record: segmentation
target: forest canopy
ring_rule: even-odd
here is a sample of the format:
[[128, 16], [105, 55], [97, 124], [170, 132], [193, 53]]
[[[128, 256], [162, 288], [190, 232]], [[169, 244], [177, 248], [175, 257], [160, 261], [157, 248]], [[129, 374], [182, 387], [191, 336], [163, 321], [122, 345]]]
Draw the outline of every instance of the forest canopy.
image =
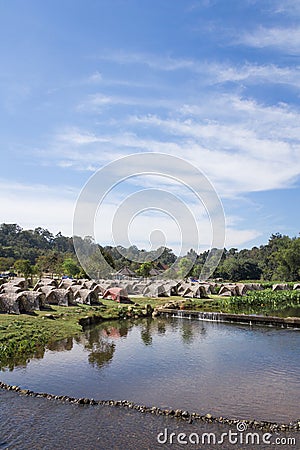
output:
[[[75, 253], [72, 238], [64, 236], [60, 233], [53, 235], [49, 230], [39, 227], [32, 230], [25, 230], [17, 224], [10, 224], [2, 223], [0, 227], [0, 272], [15, 271], [28, 275], [33, 273], [38, 274], [46, 273], [63, 275], [80, 276], [86, 275], [81, 268]], [[270, 237], [267, 244], [249, 249], [238, 250], [234, 248], [224, 250], [220, 263], [213, 275], [229, 281], [248, 280], [272, 280], [295, 281], [300, 279], [300, 237], [291, 237], [274, 232]], [[178, 258], [170, 248], [161, 248], [151, 252], [132, 246], [128, 248], [121, 247], [103, 246], [96, 243], [105, 259], [115, 271], [127, 267], [138, 275], [146, 276], [150, 274], [151, 268], [165, 270], [173, 264], [179, 278], [182, 272], [186, 274], [186, 268], [190, 260], [196, 261], [187, 275], [197, 278], [200, 273], [208, 255], [208, 251], [198, 254], [192, 249], [185, 256]]]

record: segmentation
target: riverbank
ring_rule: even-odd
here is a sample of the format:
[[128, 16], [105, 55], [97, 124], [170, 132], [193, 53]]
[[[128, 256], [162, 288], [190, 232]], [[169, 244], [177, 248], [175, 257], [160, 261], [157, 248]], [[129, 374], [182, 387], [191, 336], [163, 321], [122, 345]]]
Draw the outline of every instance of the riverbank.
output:
[[101, 306], [96, 306], [80, 305], [69, 307], [50, 306], [46, 309], [29, 314], [11, 315], [13, 314], [0, 314], [0, 368], [5, 367], [9, 367], [25, 363], [28, 358], [37, 355], [42, 356], [46, 346], [56, 341], [70, 337], [74, 337], [82, 332], [85, 326], [98, 323], [107, 320], [127, 319], [151, 316], [154, 307], [159, 305], [165, 303], [166, 299], [151, 299], [149, 303], [147, 298], [141, 299], [139, 298], [137, 303], [133, 305], [119, 304], [110, 300], [103, 300]]
[[[28, 358], [35, 355], [42, 356], [46, 346], [56, 341], [80, 334], [85, 326], [98, 323], [105, 320], [126, 319], [134, 319], [151, 316], [154, 309], [171, 302], [182, 310], [197, 311], [204, 311], [229, 314], [236, 313], [237, 301], [245, 302], [235, 297], [226, 299], [216, 295], [212, 296], [206, 299], [184, 299], [180, 297], [161, 297], [157, 298], [137, 297], [133, 298], [134, 304], [130, 305], [117, 303], [111, 300], [102, 300], [102, 305], [96, 306], [81, 305], [65, 307], [51, 305], [46, 309], [29, 314], [14, 315], [10, 314], [0, 314], [0, 367], [10, 367], [20, 364], [24, 364]], [[257, 298], [255, 308], [251, 310], [251, 314], [261, 314], [268, 315], [264, 305], [258, 303]], [[279, 309], [278, 316], [282, 315]], [[277, 316], [276, 311], [273, 315]]]

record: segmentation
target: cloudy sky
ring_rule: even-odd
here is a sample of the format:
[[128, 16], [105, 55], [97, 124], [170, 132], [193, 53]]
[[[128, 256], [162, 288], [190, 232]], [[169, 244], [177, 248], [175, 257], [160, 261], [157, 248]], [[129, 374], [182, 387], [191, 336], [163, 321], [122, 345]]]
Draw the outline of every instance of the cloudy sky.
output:
[[[74, 206], [82, 188], [96, 170], [123, 156], [148, 152], [162, 153], [181, 158], [195, 166], [209, 179], [223, 204], [226, 221], [226, 246], [249, 247], [266, 243], [273, 231], [295, 236], [299, 234], [300, 154], [300, 73], [299, 69], [300, 29], [300, 2], [296, 0], [54, 0], [10, 0], [0, 3], [1, 62], [0, 87], [1, 164], [0, 185], [1, 222], [15, 222], [26, 228], [42, 226], [71, 236]], [[194, 213], [203, 235], [203, 246], [209, 239], [207, 227], [201, 220], [204, 211], [180, 188], [180, 177], [176, 186], [158, 170], [159, 177], [139, 177], [111, 192], [98, 215], [97, 239], [104, 244], [111, 242], [110, 225], [115, 210], [135, 189], [158, 188], [173, 191]], [[167, 244], [176, 246], [178, 229], [161, 211], [142, 212], [132, 224], [131, 241], [143, 247], [152, 229], [158, 230], [163, 223]]]

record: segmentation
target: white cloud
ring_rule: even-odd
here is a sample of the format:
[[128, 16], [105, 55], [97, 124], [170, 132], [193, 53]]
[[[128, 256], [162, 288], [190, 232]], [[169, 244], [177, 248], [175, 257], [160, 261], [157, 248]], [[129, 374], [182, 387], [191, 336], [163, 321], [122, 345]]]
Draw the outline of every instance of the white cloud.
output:
[[[211, 222], [211, 218], [204, 209], [200, 201], [196, 202], [187, 197], [180, 195], [177, 200], [174, 196], [174, 185], [167, 185], [159, 198], [156, 192], [152, 193], [147, 189], [139, 191], [137, 196], [132, 196], [123, 192], [111, 192], [98, 209], [95, 221], [96, 239], [108, 245], [122, 245], [126, 247], [132, 245], [148, 249], [151, 241], [151, 233], [158, 230], [164, 237], [166, 245], [174, 250], [178, 254], [184, 254], [191, 248], [200, 251], [210, 248], [213, 239]], [[253, 229], [239, 229], [235, 227], [240, 223], [240, 219], [229, 215], [226, 219], [227, 226], [226, 231], [226, 248], [241, 246], [261, 235], [258, 231]], [[149, 176], [149, 187], [150, 180], [154, 181], [154, 177]], [[149, 201], [153, 208], [146, 207]], [[102, 227], [104, 219], [106, 226]], [[165, 199], [170, 196], [169, 201]]]
[[98, 137], [93, 133], [87, 132], [82, 132], [75, 128], [71, 129], [66, 129], [63, 133], [59, 133], [57, 136], [58, 141], [60, 141], [68, 143], [72, 145], [79, 145], [79, 146], [83, 145], [96, 143], [105, 142], [107, 141], [107, 139]]
[[176, 141], [176, 145], [155, 143], [150, 144], [153, 151], [158, 151], [164, 147], [169, 148], [169, 152], [186, 158], [204, 171], [217, 186], [220, 195], [236, 195], [243, 192], [249, 192], [287, 187], [292, 185], [296, 177], [300, 176], [300, 132], [298, 126], [300, 115], [297, 111], [289, 110], [286, 105], [271, 107], [265, 107], [252, 101], [244, 101], [236, 97], [224, 97], [211, 107], [215, 110], [226, 111], [228, 124], [223, 119], [212, 121], [205, 120], [206, 109], [186, 105], [182, 111], [194, 113], [193, 115], [166, 119], [155, 116], [133, 117], [131, 120], [169, 135], [169, 141]]
[[[233, 82], [238, 83], [242, 82], [256, 83], [267, 82], [273, 84], [285, 84], [296, 86], [300, 85], [298, 67], [279, 66], [275, 64], [241, 63], [236, 65], [223, 62], [181, 58], [177, 58], [169, 56], [159, 56], [151, 54], [133, 53], [110, 53], [101, 57], [118, 64], [139, 65], [144, 65], [161, 72], [171, 72], [181, 70], [199, 75], [196, 82], [207, 86], [229, 82]], [[245, 33], [238, 37], [235, 37], [231, 45], [244, 44], [255, 47], [276, 46], [280, 46], [286, 48], [290, 47], [289, 42], [298, 52], [300, 39], [300, 29], [268, 29], [262, 27], [253, 31], [253, 33]], [[106, 102], [119, 103], [130, 102], [129, 99], [113, 98], [108, 99], [100, 94], [98, 94], [89, 98], [89, 103], [98, 102], [101, 104]], [[166, 82], [164, 88], [167, 89], [167, 84]]]
[[281, 67], [274, 64], [264, 64], [264, 65], [245, 63], [247, 64], [232, 66], [234, 65], [224, 64], [212, 63], [207, 65], [206, 72], [210, 75], [209, 81], [213, 84], [229, 82], [234, 82], [238, 83], [243, 82], [247, 82], [250, 84], [258, 84], [266, 82], [272, 84], [283, 84], [300, 87], [299, 74], [299, 67], [289, 67], [285, 66]]
[[300, 4], [298, 0], [271, 0], [270, 6], [270, 10], [276, 14], [283, 14], [290, 15], [295, 18], [295, 15], [300, 14]]
[[260, 48], [273, 47], [288, 52], [299, 54], [300, 38], [300, 27], [286, 28], [266, 28], [261, 26], [257, 29], [253, 30], [253, 32], [247, 32], [241, 35], [241, 37], [237, 39], [237, 42], [251, 47]]
[[129, 65], [137, 64], [138, 65], [145, 65], [153, 69], [163, 71], [171, 71], [185, 69], [192, 69], [196, 64], [194, 60], [190, 58], [176, 58], [169, 55], [161, 56], [156, 55], [148, 53], [139, 53], [119, 51], [117, 52], [110, 51], [97, 56], [100, 60], [104, 60], [124, 65], [124, 64]]
[[260, 231], [248, 229], [240, 230], [239, 230], [232, 228], [227, 227], [226, 231], [225, 248], [229, 249], [230, 248], [235, 247], [239, 248], [243, 247], [244, 244], [253, 240], [261, 235]]
[[98, 71], [95, 72], [91, 75], [88, 77], [87, 82], [92, 84], [96, 84], [102, 82], [103, 78], [101, 73]]
[[219, 97], [209, 96], [203, 100], [203, 104], [185, 104], [167, 116], [151, 115], [136, 115], [119, 121], [123, 129], [127, 128], [128, 132], [113, 132], [114, 127], [105, 129], [105, 134], [90, 132], [76, 128], [67, 129], [57, 134], [53, 145], [53, 151], [44, 151], [44, 158], [51, 154], [60, 167], [71, 167], [83, 170], [95, 170], [106, 163], [132, 153], [147, 152], [165, 153], [183, 158], [191, 162], [204, 172], [215, 185], [221, 197], [237, 196], [243, 193], [290, 187], [300, 174], [300, 131], [298, 125], [300, 121], [300, 112], [283, 104], [268, 107], [251, 100], [245, 100], [235, 95], [224, 95]]
[[76, 109], [80, 112], [99, 112], [103, 111], [106, 107], [121, 106], [140, 106], [144, 107], [167, 108], [171, 108], [175, 106], [177, 102], [171, 99], [166, 98], [164, 99], [150, 97], [143, 97], [121, 96], [123, 95], [115, 96], [108, 96], [101, 93], [96, 93], [89, 96], [78, 105]]

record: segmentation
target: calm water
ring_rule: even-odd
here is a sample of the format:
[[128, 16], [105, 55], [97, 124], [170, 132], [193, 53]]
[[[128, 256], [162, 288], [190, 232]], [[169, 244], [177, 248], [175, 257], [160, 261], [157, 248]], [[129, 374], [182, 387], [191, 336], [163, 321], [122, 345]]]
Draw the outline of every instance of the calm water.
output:
[[180, 319], [163, 319], [149, 320], [145, 319], [134, 324], [109, 322], [88, 330], [75, 340], [70, 339], [59, 342], [46, 351], [42, 359], [33, 359], [24, 367], [17, 367], [12, 371], [1, 371], [0, 377], [3, 381], [36, 391], [99, 399], [127, 399], [142, 404], [184, 409], [216, 415], [262, 419], [287, 422], [300, 417], [300, 332], [296, 330], [242, 326]]
[[[222, 433], [229, 432], [229, 426], [196, 422], [191, 424], [166, 417], [141, 414], [135, 411], [123, 409], [97, 406], [98, 407], [85, 407], [37, 398], [22, 397], [12, 392], [0, 391], [0, 450], [61, 450], [160, 450], [165, 448], [176, 449], [208, 449], [232, 450], [244, 448], [251, 450], [268, 450], [271, 445], [264, 445], [261, 440], [259, 445], [249, 445], [245, 447], [230, 444], [227, 438], [221, 445], [209, 445], [206, 440], [204, 445], [181, 445], [174, 442], [170, 444], [170, 434], [184, 433], [188, 436], [196, 433], [200, 438], [205, 433], [215, 433], [216, 439], [220, 440]], [[160, 445], [157, 440], [158, 433], [164, 433], [167, 428], [168, 443]], [[299, 442], [300, 436], [295, 433], [288, 434], [272, 435], [272, 443], [279, 436], [283, 438], [288, 436], [293, 437]], [[294, 446], [285, 446], [284, 449], [299, 448]], [[237, 430], [232, 428], [233, 433]]]

